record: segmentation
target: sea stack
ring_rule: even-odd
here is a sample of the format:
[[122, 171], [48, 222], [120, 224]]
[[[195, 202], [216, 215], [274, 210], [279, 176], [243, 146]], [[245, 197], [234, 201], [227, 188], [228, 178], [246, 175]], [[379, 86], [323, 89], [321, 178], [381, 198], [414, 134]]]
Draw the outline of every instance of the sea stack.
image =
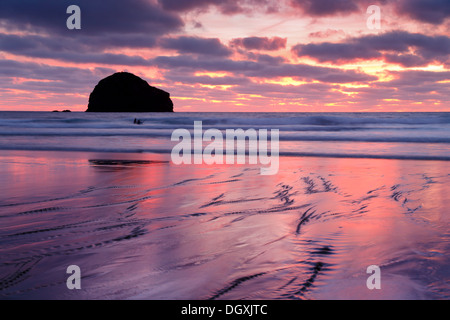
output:
[[144, 80], [133, 74], [125, 72], [119, 72], [101, 80], [90, 95], [87, 112], [173, 112], [173, 103], [170, 98], [170, 94], [160, 89], [151, 86]]

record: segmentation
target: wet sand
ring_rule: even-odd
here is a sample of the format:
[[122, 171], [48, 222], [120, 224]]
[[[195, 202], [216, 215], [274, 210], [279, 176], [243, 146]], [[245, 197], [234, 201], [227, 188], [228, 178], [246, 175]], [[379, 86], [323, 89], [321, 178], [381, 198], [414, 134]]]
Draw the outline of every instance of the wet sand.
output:
[[[257, 166], [175, 166], [163, 155], [141, 154], [103, 154], [72, 152], [1, 151], [0, 159], [0, 299], [448, 299], [450, 295], [449, 222], [449, 175], [447, 162], [404, 160], [284, 157], [280, 159], [280, 172], [273, 176], [262, 176]], [[82, 290], [67, 290], [66, 270], [71, 264], [81, 267]], [[368, 290], [366, 267], [377, 264], [381, 269], [381, 290]]]

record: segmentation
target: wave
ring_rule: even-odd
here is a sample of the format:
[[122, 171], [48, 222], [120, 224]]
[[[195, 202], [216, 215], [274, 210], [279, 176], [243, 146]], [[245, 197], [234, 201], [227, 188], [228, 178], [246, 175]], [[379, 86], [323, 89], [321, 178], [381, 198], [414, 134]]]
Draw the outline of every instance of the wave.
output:
[[[181, 128], [186, 129], [193, 133], [194, 121], [202, 121], [203, 131], [212, 128], [221, 130], [224, 135], [226, 129], [280, 129], [281, 153], [288, 156], [378, 157], [369, 154], [378, 152], [400, 154], [380, 157], [404, 159], [403, 154], [422, 154], [412, 159], [439, 160], [446, 160], [448, 155], [448, 144], [450, 144], [450, 113], [323, 113], [317, 114], [303, 113], [207, 113], [143, 114], [89, 114], [80, 112], [60, 114], [38, 112], [0, 112], [0, 150], [73, 151], [133, 153], [168, 153], [174, 144], [170, 140], [173, 130]], [[283, 151], [299, 151], [327, 151], [327, 154], [309, 153], [283, 153]], [[143, 121], [143, 125], [132, 124], [135, 117]]]
[[[418, 134], [411, 136], [410, 132], [408, 136], [389, 136], [363, 135], [298, 135], [291, 132], [286, 132], [280, 131], [280, 141], [290, 141], [327, 142], [363, 142], [386, 143], [422, 143], [445, 144], [450, 143], [450, 136], [444, 136], [438, 137], [434, 136], [425, 136], [422, 134]], [[22, 131], [18, 132], [10, 131], [0, 131], [0, 136], [11, 137], [24, 137], [28, 136], [37, 137], [113, 137], [115, 136], [120, 137], [151, 138], [166, 138], [170, 141], [172, 130], [143, 130], [121, 131], [102, 131], [98, 130], [94, 131], [59, 131]], [[225, 138], [225, 132], [223, 134]]]
[[450, 161], [450, 157], [446, 156], [436, 155], [438, 156], [430, 155], [415, 155], [407, 154], [403, 155], [383, 154], [362, 154], [340, 153], [313, 153], [291, 152], [280, 152], [280, 156], [293, 157], [306, 157], [329, 158], [339, 158], [362, 159], [379, 159], [402, 160], [409, 160], [432, 161]]
[[231, 113], [216, 113], [183, 113], [183, 117], [176, 114], [170, 116], [148, 117], [139, 118], [147, 122], [155, 122], [173, 125], [191, 125], [195, 121], [203, 121], [203, 125], [229, 125], [233, 126], [242, 125], [262, 125], [270, 127], [280, 125], [312, 125], [316, 126], [363, 125], [373, 124], [376, 125], [423, 125], [450, 124], [450, 113], [319, 113], [315, 114], [307, 113]]
[[[381, 154], [359, 153], [326, 153], [304, 152], [280, 151], [279, 154], [282, 157], [305, 157], [328, 158], [339, 158], [362, 159], [381, 159], [404, 160], [438, 161], [450, 161], [450, 156], [438, 155], [397, 154]], [[114, 153], [137, 153], [160, 154], [170, 154], [172, 150], [170, 149], [146, 148], [110, 148], [88, 147], [73, 147], [51, 146], [0, 146], [0, 150], [11, 151], [47, 151], [70, 152]]]
[[198, 113], [177, 113], [169, 115], [151, 114], [151, 117], [147, 114], [96, 114], [74, 113], [55, 116], [44, 113], [37, 117], [33, 113], [25, 112], [24, 115], [0, 119], [0, 126], [31, 126], [44, 127], [53, 125], [67, 127], [71, 125], [84, 126], [98, 126], [109, 125], [113, 127], [129, 126], [136, 117], [150, 125], [179, 126], [192, 126], [194, 121], [202, 121], [205, 126], [229, 125], [233, 127], [242, 125], [269, 126], [267, 127], [292, 125], [332, 126], [379, 125], [429, 125], [450, 124], [450, 113], [341, 113], [337, 114], [329, 113], [312, 114], [302, 113]]

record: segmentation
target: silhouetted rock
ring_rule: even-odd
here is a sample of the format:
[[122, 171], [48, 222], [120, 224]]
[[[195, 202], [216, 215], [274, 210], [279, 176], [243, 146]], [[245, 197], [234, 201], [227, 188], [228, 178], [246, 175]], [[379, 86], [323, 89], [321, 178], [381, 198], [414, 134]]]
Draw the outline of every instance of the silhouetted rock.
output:
[[173, 104], [170, 98], [170, 94], [160, 89], [151, 86], [144, 80], [130, 73], [120, 72], [112, 75], [100, 81], [91, 94], [89, 100], [89, 104], [86, 112], [173, 112]]
[[71, 110], [65, 110], [61, 111], [66, 113], [68, 112], [71, 112]]

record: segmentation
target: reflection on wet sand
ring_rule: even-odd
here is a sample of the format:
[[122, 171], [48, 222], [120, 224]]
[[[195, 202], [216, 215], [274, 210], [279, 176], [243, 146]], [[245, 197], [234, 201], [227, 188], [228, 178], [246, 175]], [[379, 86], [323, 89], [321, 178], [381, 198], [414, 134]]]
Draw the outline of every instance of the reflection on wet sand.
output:
[[[449, 178], [446, 162], [352, 159], [283, 158], [278, 176], [260, 176], [258, 168], [243, 166], [174, 166], [150, 154], [137, 160], [115, 157], [110, 160], [90, 160], [95, 156], [71, 153], [66, 159], [42, 153], [42, 157], [30, 157], [23, 153], [12, 153], [1, 160], [9, 168], [1, 173], [0, 254], [0, 298], [13, 298], [216, 299], [414, 299], [449, 298], [448, 273], [449, 228], [448, 207]], [[80, 266], [82, 273], [82, 291], [68, 291], [65, 285], [65, 268], [73, 264]], [[379, 265], [382, 272], [382, 290], [368, 290], [366, 267]], [[127, 167], [128, 170], [97, 170], [103, 167]], [[30, 188], [30, 179], [35, 179], [35, 188]]]
[[140, 160], [89, 160], [89, 163], [96, 166], [117, 166], [138, 165], [146, 165], [170, 163], [167, 161], [160, 161]]

